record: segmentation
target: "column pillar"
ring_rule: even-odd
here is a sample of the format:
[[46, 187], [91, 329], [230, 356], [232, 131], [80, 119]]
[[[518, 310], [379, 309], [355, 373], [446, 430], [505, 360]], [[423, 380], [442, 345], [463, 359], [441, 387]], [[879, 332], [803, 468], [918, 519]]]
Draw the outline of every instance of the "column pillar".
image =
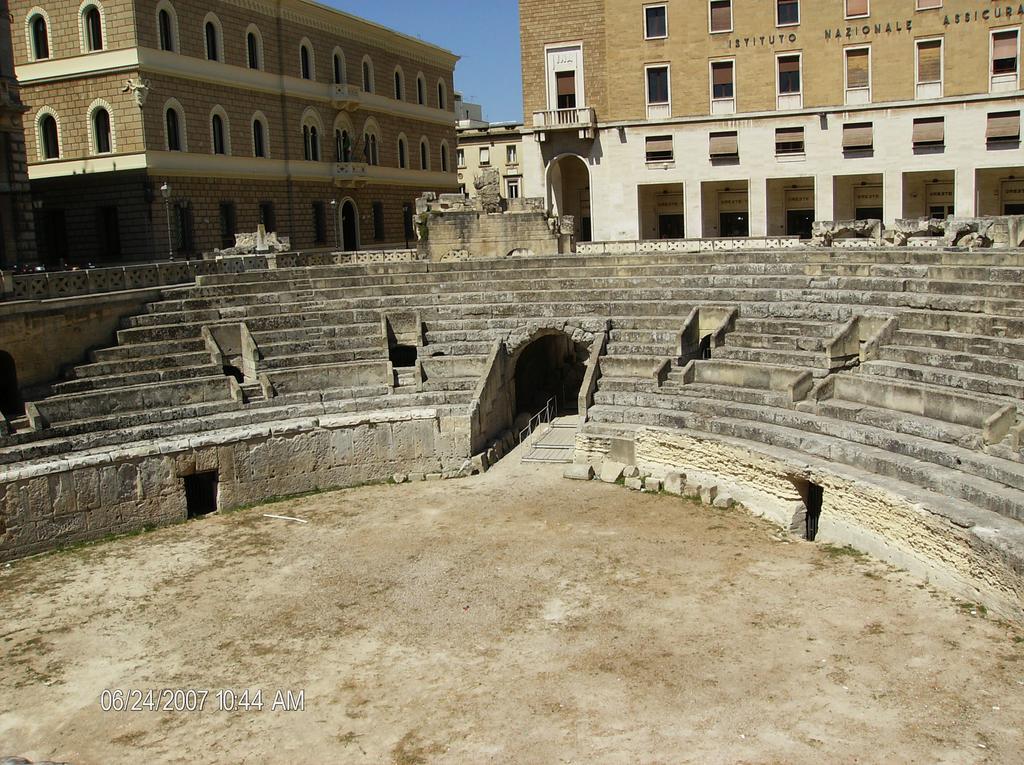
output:
[[883, 174], [883, 203], [884, 225], [892, 226], [896, 219], [903, 218], [904, 200], [903, 196], [904, 192], [903, 175], [901, 171], [885, 170]]
[[767, 179], [758, 177], [751, 177], [748, 183], [748, 199], [749, 233], [751, 237], [767, 237]]
[[685, 237], [689, 239], [698, 239], [703, 237], [702, 192], [700, 181], [691, 180], [684, 183], [684, 216]]
[[830, 174], [817, 174], [814, 179], [814, 193], [815, 221], [831, 221], [836, 219], [834, 203], [834, 177]]
[[957, 217], [977, 217], [977, 192], [976, 169], [970, 166], [957, 168], [954, 174], [954, 212]]

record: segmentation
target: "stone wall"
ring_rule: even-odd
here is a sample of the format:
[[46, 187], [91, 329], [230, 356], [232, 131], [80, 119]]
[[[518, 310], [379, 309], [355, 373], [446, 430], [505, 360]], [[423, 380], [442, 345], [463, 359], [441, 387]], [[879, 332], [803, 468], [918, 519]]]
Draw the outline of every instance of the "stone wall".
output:
[[1014, 521], [997, 517], [990, 519], [998, 528], [984, 528], [944, 514], [943, 508], [931, 507], [916, 497], [904, 496], [886, 486], [887, 480], [815, 458], [676, 430], [644, 427], [632, 431], [589, 425], [577, 438], [575, 461], [597, 465], [606, 457], [630, 462], [657, 476], [673, 469], [684, 472], [689, 483], [713, 483], [753, 511], [788, 529], [804, 509], [794, 479], [811, 481], [823, 487], [824, 497], [817, 541], [851, 545], [908, 570], [971, 602], [980, 602], [999, 613], [1019, 620], [1024, 614], [1021, 604], [1024, 593], [1024, 572], [1018, 558], [1015, 564], [998, 542], [1001, 532], [1019, 525]]
[[40, 464], [23, 464], [0, 467], [0, 562], [69, 544], [184, 520], [188, 517], [183, 478], [201, 472], [218, 471], [218, 509], [230, 509], [261, 502], [270, 498], [386, 480], [397, 473], [437, 477], [454, 475], [468, 456], [464, 426], [430, 408], [299, 419], [214, 431], [193, 437], [142, 442], [102, 453], [84, 454]]

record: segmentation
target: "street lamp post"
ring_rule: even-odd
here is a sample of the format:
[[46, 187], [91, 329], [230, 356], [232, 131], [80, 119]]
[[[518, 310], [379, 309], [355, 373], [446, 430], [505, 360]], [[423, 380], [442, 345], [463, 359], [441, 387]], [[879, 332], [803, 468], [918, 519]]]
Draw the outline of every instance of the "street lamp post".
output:
[[169, 259], [173, 260], [174, 256], [174, 248], [172, 236], [171, 222], [169, 202], [171, 195], [171, 186], [165, 181], [160, 189], [164, 201], [168, 241], [168, 249]]

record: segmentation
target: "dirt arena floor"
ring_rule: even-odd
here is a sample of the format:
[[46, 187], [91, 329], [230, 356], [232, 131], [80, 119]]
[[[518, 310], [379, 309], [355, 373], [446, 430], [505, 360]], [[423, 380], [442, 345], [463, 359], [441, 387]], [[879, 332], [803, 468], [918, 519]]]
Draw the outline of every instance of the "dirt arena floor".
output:
[[[794, 541], [742, 511], [708, 510], [669, 496], [638, 495], [618, 486], [563, 481], [559, 467], [523, 465], [508, 459], [486, 476], [460, 481], [359, 488], [207, 518], [167, 529], [0, 567], [0, 753], [89, 765], [120, 763], [915, 763], [1021, 763], [1024, 750], [1024, 634], [901, 573], [847, 551]], [[265, 512], [300, 517], [306, 524], [265, 518]]]

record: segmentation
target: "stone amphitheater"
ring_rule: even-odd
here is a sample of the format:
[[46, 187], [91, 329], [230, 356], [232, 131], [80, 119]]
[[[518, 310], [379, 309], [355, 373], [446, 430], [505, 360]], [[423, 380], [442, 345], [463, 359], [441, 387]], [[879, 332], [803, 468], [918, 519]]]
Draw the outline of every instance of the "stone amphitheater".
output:
[[525, 438], [531, 459], [573, 462], [566, 475], [646, 476], [646, 486], [741, 504], [801, 536], [856, 546], [1010, 618], [1021, 619], [1024, 590], [1024, 291], [1024, 251], [931, 247], [802, 247], [755, 241], [724, 245], [583, 244], [561, 255], [422, 261], [412, 252], [360, 256], [317, 254], [246, 258], [235, 267], [196, 274], [193, 283], [168, 286], [121, 322], [113, 346], [93, 349], [57, 381], [34, 391], [23, 412], [0, 422], [0, 560], [289, 495], [378, 481], [454, 478], [486, 470]]

